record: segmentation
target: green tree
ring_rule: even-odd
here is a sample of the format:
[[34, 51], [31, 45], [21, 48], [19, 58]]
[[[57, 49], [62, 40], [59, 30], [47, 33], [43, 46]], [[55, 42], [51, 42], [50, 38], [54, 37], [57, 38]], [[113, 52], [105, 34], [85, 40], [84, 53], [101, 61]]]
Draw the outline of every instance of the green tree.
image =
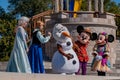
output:
[[52, 4], [52, 0], [11, 0], [7, 1], [11, 4], [8, 6], [8, 8], [12, 14], [16, 15], [17, 14], [25, 15], [26, 16], [30, 17], [37, 14], [47, 10], [51, 7], [47, 7], [50, 5], [48, 4]]
[[0, 6], [0, 17], [2, 17], [5, 13], [4, 9]]
[[16, 22], [16, 20], [8, 21], [9, 20], [5, 20], [1, 19], [3, 20], [0, 19], [0, 37], [1, 35], [0, 42], [0, 61], [4, 61], [9, 59], [9, 56], [13, 47], [15, 32], [14, 34], [14, 29]]
[[3, 60], [1, 61], [8, 60], [10, 54], [13, 46], [14, 38], [14, 34], [13, 36], [14, 32], [14, 30], [13, 32], [16, 22], [16, 21], [13, 16], [9, 13], [6, 13], [2, 7], [0, 5], [0, 61]]
[[6, 20], [11, 20], [16, 18], [9, 12], [7, 14], [4, 9], [0, 6], [0, 19], [3, 20], [1, 19]]

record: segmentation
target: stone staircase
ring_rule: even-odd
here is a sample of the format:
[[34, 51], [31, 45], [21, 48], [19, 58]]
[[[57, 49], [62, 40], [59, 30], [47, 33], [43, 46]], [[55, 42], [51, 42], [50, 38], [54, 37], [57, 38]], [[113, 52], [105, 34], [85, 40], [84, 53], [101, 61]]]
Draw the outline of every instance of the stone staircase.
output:
[[[51, 63], [52, 62], [44, 61], [45, 70], [47, 74], [57, 74], [52, 71]], [[91, 63], [88, 63], [87, 68], [87, 75], [97, 76], [97, 72], [95, 71], [96, 72], [91, 71], [90, 64]], [[120, 72], [115, 70], [120, 70], [118, 69], [113, 68], [112, 71], [114, 72], [108, 73], [107, 72], [107, 76], [120, 76]], [[0, 62], [0, 72], [5, 72], [7, 64], [7, 62]]]

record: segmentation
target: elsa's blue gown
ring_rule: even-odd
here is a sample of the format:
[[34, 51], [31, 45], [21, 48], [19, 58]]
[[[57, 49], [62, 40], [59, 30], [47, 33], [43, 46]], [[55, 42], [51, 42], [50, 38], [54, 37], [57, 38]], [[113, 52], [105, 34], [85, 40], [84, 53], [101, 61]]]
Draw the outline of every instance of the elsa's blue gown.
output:
[[35, 29], [33, 33], [32, 41], [31, 44], [28, 55], [29, 60], [31, 67], [32, 73], [45, 73], [43, 62], [42, 49], [41, 44], [44, 43], [48, 42], [48, 41], [50, 38], [50, 36], [44, 37], [43, 36], [41, 33], [39, 29]]
[[19, 26], [17, 30], [15, 39], [14, 44], [13, 50], [12, 50], [10, 58], [7, 66], [7, 70], [5, 71], [10, 72], [18, 72], [27, 73], [31, 73], [31, 70], [28, 58], [27, 53], [27, 47], [26, 38], [27, 34], [24, 29], [23, 27]]

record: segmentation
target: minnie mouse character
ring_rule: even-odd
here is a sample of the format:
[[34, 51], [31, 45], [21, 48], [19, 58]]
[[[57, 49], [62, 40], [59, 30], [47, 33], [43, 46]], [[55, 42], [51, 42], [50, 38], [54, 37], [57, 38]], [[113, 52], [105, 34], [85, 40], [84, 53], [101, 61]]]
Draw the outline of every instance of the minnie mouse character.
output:
[[110, 48], [108, 42], [113, 42], [114, 40], [114, 36], [113, 35], [109, 35], [105, 32], [102, 32], [97, 35], [96, 33], [96, 37], [93, 37], [96, 39], [96, 43], [93, 49], [93, 53], [91, 54], [95, 57], [94, 58], [92, 62], [92, 65], [91, 66], [93, 71], [97, 70], [98, 74], [98, 76], [104, 76], [107, 74], [105, 73], [111, 71], [110, 68], [110, 61], [108, 60], [110, 52]]
[[52, 61], [52, 68], [54, 72], [63, 74], [70, 73], [68, 74], [73, 74], [78, 70], [79, 66], [79, 62], [76, 54], [73, 49], [73, 44], [71, 39], [70, 34], [67, 28], [64, 26], [60, 24], [56, 24], [54, 27], [53, 32], [53, 36], [54, 38], [57, 42], [57, 50], [53, 56]]
[[78, 57], [80, 65], [79, 64], [79, 69], [76, 73], [78, 76], [80, 73], [80, 67], [82, 71], [82, 75], [86, 75], [86, 71], [87, 63], [89, 59], [86, 49], [88, 45], [90, 40], [91, 40], [92, 34], [89, 28], [84, 29], [84, 27], [80, 25], [77, 27], [77, 32], [79, 33], [78, 38], [77, 42], [76, 40], [75, 43], [76, 47], [74, 49]]

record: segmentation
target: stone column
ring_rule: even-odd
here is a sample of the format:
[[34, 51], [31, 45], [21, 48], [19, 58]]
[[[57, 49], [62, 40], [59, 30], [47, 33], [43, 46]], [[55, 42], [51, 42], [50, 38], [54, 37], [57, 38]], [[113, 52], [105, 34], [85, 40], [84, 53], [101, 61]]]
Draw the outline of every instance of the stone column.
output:
[[88, 11], [91, 11], [91, 0], [89, 0], [87, 1], [88, 5]]
[[59, 0], [55, 0], [55, 4], [54, 2], [55, 6], [55, 13], [59, 12]]
[[61, 5], [60, 6], [61, 11], [63, 11], [63, 0], [60, 0]]
[[103, 13], [104, 11], [104, 0], [100, 0], [99, 4], [100, 2], [100, 13]]
[[97, 13], [98, 11], [98, 0], [94, 0], [94, 9]]
[[69, 0], [66, 0], [67, 10], [68, 12], [69, 10]]

